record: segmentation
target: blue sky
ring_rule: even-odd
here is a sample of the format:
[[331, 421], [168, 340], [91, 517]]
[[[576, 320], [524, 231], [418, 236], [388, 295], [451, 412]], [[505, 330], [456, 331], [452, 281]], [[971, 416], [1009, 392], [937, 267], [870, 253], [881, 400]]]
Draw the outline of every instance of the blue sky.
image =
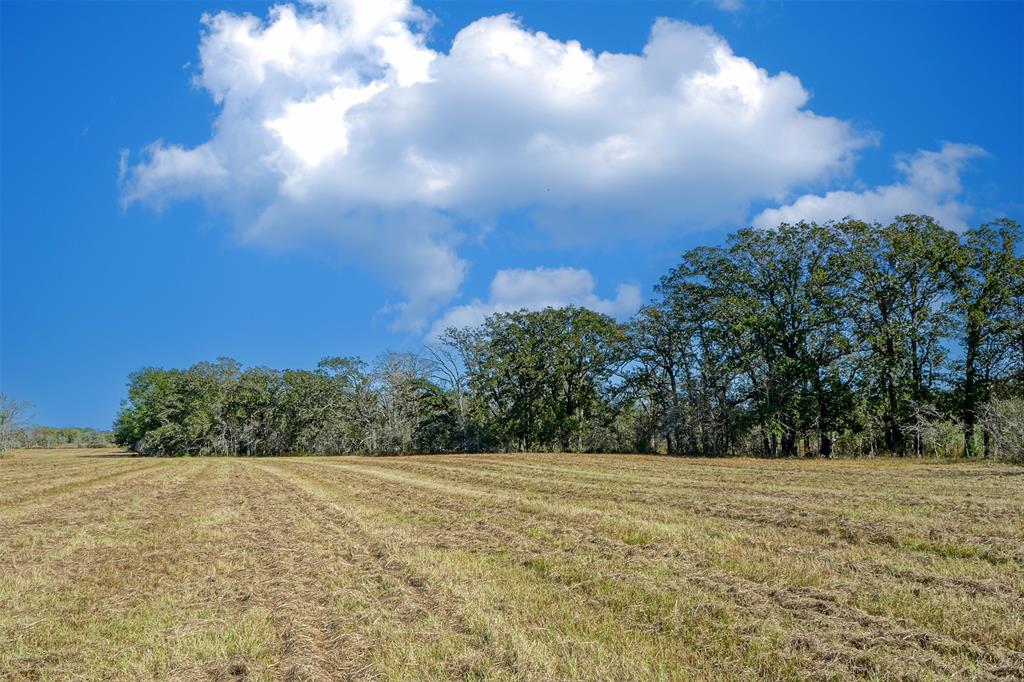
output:
[[349, 6], [270, 14], [267, 3], [180, 3], [2, 3], [2, 117], [0, 211], [2, 234], [1, 390], [34, 403], [37, 423], [109, 427], [129, 372], [143, 366], [181, 366], [227, 354], [246, 364], [309, 368], [323, 355], [375, 355], [387, 349], [416, 349], [440, 324], [470, 322], [495, 309], [573, 302], [624, 317], [650, 296], [651, 286], [690, 246], [720, 242], [733, 227], [800, 217], [824, 219], [850, 213], [875, 220], [895, 211], [933, 212], [953, 228], [997, 217], [1024, 218], [1024, 48], [1024, 3], [747, 3], [729, 11], [708, 3], [601, 3], [426, 2], [368, 19]]

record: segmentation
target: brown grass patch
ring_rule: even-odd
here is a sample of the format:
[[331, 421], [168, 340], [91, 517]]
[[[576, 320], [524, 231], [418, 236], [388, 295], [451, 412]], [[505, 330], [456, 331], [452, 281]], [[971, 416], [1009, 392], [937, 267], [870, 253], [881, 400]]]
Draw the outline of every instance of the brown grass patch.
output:
[[706, 679], [1021, 679], [1024, 665], [1024, 483], [1019, 468], [982, 464], [667, 459], [637, 456], [497, 455], [388, 458], [170, 459], [108, 458], [103, 451], [20, 452], [0, 465], [0, 679]]

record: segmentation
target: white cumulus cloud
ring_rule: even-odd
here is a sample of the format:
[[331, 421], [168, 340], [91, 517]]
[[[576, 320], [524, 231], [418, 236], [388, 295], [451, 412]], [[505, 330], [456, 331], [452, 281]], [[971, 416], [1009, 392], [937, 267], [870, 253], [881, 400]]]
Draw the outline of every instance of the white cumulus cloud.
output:
[[859, 192], [849, 191], [832, 191], [822, 195], [805, 195], [784, 206], [763, 211], [754, 220], [754, 224], [761, 227], [772, 227], [784, 222], [794, 223], [802, 220], [820, 222], [850, 217], [870, 222], [886, 222], [899, 215], [911, 213], [929, 215], [945, 226], [954, 229], [966, 229], [971, 208], [959, 200], [962, 190], [960, 175], [971, 160], [986, 154], [979, 146], [945, 142], [938, 151], [918, 150], [915, 154], [896, 158], [896, 168], [900, 178], [897, 182]]
[[210, 139], [192, 148], [157, 140], [126, 165], [122, 181], [124, 203], [159, 207], [192, 197], [232, 216], [242, 241], [277, 247], [324, 242], [354, 264], [368, 268], [404, 298], [397, 321], [419, 329], [458, 292], [469, 264], [458, 254], [461, 225], [495, 221], [505, 210], [523, 211], [555, 238], [612, 241], [646, 230], [680, 230], [743, 222], [753, 201], [781, 200], [808, 184], [820, 182], [848, 169], [857, 150], [870, 141], [845, 122], [807, 110], [808, 92], [793, 74], [770, 74], [732, 51], [727, 42], [708, 28], [663, 19], [656, 22], [641, 54], [600, 52], [526, 28], [511, 14], [482, 18], [461, 29], [447, 52], [427, 46], [430, 17], [407, 0], [319, 0], [300, 6], [276, 5], [265, 19], [224, 12], [204, 17], [196, 82], [220, 107]]
[[587, 269], [564, 267], [560, 268], [510, 269], [498, 271], [491, 283], [488, 300], [477, 299], [468, 304], [453, 307], [435, 322], [428, 334], [428, 338], [436, 338], [450, 327], [478, 326], [488, 316], [494, 313], [522, 310], [542, 310], [547, 307], [580, 306], [615, 317], [625, 317], [634, 313], [642, 303], [641, 289], [633, 284], [619, 284], [614, 299], [603, 299], [595, 293], [596, 281]]

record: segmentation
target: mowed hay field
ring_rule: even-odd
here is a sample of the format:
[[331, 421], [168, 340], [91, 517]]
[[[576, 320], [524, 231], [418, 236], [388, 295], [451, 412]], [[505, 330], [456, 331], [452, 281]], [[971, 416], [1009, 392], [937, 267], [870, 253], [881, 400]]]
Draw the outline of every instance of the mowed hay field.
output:
[[7, 679], [807, 679], [1024, 679], [1024, 469], [988, 464], [948, 464], [901, 461], [778, 461], [621, 456], [535, 455], [425, 456], [390, 458], [136, 458], [81, 451], [19, 451], [0, 462], [0, 678]]

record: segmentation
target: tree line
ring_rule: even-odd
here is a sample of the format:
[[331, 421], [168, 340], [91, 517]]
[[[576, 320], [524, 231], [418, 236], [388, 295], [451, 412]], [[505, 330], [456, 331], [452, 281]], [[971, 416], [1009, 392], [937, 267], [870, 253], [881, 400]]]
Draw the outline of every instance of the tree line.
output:
[[961, 455], [1024, 459], [1024, 260], [1019, 255], [1021, 227], [1005, 218], [958, 235], [927, 216], [905, 215], [886, 225], [854, 221], [784, 224], [770, 230], [744, 229], [731, 234], [724, 245], [691, 249], [656, 285], [654, 299], [625, 324], [588, 309], [574, 307], [493, 314], [478, 326], [449, 330], [420, 353], [387, 353], [371, 364], [356, 358], [327, 358], [313, 370], [245, 369], [228, 358], [182, 370], [143, 369], [133, 374], [114, 432], [115, 442], [146, 454], [380, 453], [479, 451], [665, 452], [670, 454], [790, 456]]
[[35, 425], [19, 428], [13, 438], [13, 447], [22, 448], [95, 448], [108, 447], [113, 444], [111, 432], [84, 427], [52, 427]]
[[0, 459], [16, 448], [90, 448], [109, 447], [113, 442], [111, 432], [79, 427], [49, 427], [29, 424], [31, 405], [26, 401], [20, 400], [0, 392]]

